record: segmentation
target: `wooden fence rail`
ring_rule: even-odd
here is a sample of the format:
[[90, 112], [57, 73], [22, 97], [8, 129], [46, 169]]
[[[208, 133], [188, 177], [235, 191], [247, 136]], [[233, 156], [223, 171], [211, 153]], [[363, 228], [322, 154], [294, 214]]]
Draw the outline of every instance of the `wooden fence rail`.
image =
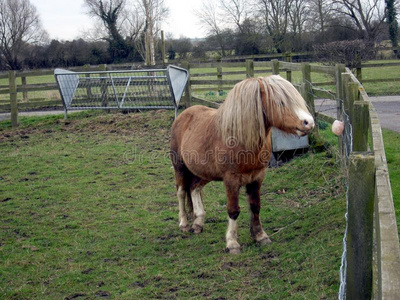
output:
[[[269, 73], [278, 74], [286, 73], [286, 78], [292, 82], [294, 72], [301, 72], [301, 64], [291, 62], [292, 56], [285, 54], [277, 55], [262, 55], [238, 57], [239, 61], [228, 62], [234, 58], [224, 59], [216, 62], [194, 63], [188, 65], [192, 70], [203, 69], [191, 74], [192, 84], [192, 89], [194, 93], [208, 91], [217, 91], [230, 89], [236, 83], [235, 80], [225, 78], [234, 76], [242, 79], [251, 76], [256, 76]], [[62, 105], [55, 82], [47, 82], [32, 84], [30, 78], [53, 75], [54, 69], [41, 69], [43, 70], [23, 71], [16, 71], [17, 105], [21, 110], [32, 109], [38, 109], [46, 107], [61, 107]], [[11, 111], [11, 82], [4, 84], [9, 78], [8, 72], [0, 73], [0, 78], [4, 83], [0, 85], [0, 111]], [[121, 64], [117, 65], [107, 65], [75, 67], [69, 69], [75, 71], [99, 71], [121, 69], [129, 69], [136, 66], [132, 64]], [[335, 67], [310, 65], [311, 73], [321, 73], [334, 77], [336, 73]], [[359, 69], [356, 73], [360, 82], [368, 83], [375, 82], [400, 82], [400, 78], [378, 79], [362, 79], [362, 69]], [[400, 63], [383, 63], [381, 64], [362, 64], [360, 68], [369, 68], [387, 66], [400, 66]], [[322, 82], [313, 82], [313, 87], [324, 86], [334, 86], [337, 81], [330, 80]], [[38, 99], [33, 98], [29, 93], [36, 92], [45, 92], [54, 91], [49, 99], [48, 95], [42, 96]], [[4, 95], [10, 95], [8, 99], [8, 103], [4, 103]], [[203, 72], [204, 68], [209, 68], [216, 70]], [[273, 59], [266, 61], [261, 61], [258, 59]], [[318, 95], [322, 95], [322, 92], [317, 90]], [[302, 54], [296, 56], [301, 58]], [[201, 81], [203, 77], [205, 81]], [[198, 79], [198, 82], [193, 82]]]

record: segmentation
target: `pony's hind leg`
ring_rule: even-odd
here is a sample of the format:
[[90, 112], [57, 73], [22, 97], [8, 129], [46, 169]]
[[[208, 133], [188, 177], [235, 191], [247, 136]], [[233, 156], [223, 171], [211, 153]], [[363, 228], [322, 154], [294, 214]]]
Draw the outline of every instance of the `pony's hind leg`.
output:
[[190, 229], [188, 222], [187, 214], [185, 206], [185, 202], [187, 194], [183, 185], [177, 187], [177, 194], [179, 205], [179, 226], [180, 230], [184, 232], [188, 232]]
[[191, 188], [191, 196], [193, 205], [194, 219], [192, 227], [192, 231], [196, 234], [202, 233], [203, 229], [205, 216], [205, 212], [202, 199], [202, 191], [203, 185], [199, 184], [198, 184]]
[[[205, 213], [204, 206], [203, 208], [202, 194], [201, 190], [209, 181], [204, 180], [192, 174], [182, 162], [178, 164], [174, 165], [175, 171], [175, 176], [177, 188], [177, 195], [179, 203], [179, 227], [183, 232], [191, 231], [197, 234], [202, 232], [204, 223]], [[194, 213], [193, 214], [194, 219], [192, 228], [191, 230], [188, 221], [188, 214]]]
[[260, 193], [261, 181], [255, 181], [246, 185], [246, 192], [248, 196], [249, 203], [251, 215], [250, 227], [250, 231], [253, 239], [258, 243], [262, 245], [272, 243], [268, 236], [263, 229], [261, 223], [259, 216], [260, 210]]
[[[189, 175], [191, 178], [191, 174], [188, 174], [188, 171], [182, 161], [174, 165], [175, 171], [175, 177], [177, 190], [177, 194], [179, 211], [179, 227], [183, 232], [187, 232], [191, 229], [188, 223], [188, 216], [186, 204], [186, 199], [188, 196], [188, 202], [190, 201], [188, 193], [190, 186], [187, 182], [192, 180], [187, 178]], [[189, 210], [192, 207], [188, 207]]]

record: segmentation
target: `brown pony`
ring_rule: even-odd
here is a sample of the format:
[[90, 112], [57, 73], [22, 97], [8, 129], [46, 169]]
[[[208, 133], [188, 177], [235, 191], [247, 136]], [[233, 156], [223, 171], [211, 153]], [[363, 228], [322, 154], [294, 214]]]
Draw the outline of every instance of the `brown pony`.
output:
[[[229, 92], [225, 101], [217, 110], [203, 106], [192, 106], [181, 113], [172, 125], [171, 158], [175, 173], [177, 192], [179, 203], [179, 226], [182, 231], [192, 231], [196, 234], [202, 232], [205, 215], [201, 194], [202, 189], [209, 181], [223, 181], [226, 189], [227, 199], [227, 209], [229, 220], [226, 236], [227, 248], [231, 253], [240, 253], [240, 246], [237, 240], [237, 219], [240, 212], [239, 201], [239, 188], [245, 185], [251, 212], [250, 231], [253, 239], [260, 244], [266, 244], [271, 242], [268, 236], [263, 230], [260, 220], [260, 187], [263, 181], [272, 148], [270, 136], [271, 127], [276, 127], [288, 133], [303, 136], [308, 134], [314, 127], [314, 121], [307, 108], [304, 100], [291, 83], [279, 76], [273, 76], [247, 79], [240, 82]], [[193, 212], [194, 221], [191, 230], [188, 222], [188, 213]]]

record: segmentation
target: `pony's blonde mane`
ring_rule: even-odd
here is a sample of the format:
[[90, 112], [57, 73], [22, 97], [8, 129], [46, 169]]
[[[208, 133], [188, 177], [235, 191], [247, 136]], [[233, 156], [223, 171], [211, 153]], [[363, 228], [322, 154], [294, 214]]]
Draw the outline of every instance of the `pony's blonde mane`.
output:
[[[267, 125], [274, 126], [274, 120], [281, 120], [283, 113], [283, 107], [288, 107], [295, 115], [297, 110], [301, 110], [308, 111], [305, 101], [293, 85], [288, 81], [277, 75], [271, 75], [273, 76], [246, 79], [236, 84], [233, 89], [229, 92], [225, 101], [218, 109], [216, 117], [217, 127], [221, 136], [225, 143], [233, 138], [247, 149], [255, 149], [263, 145], [265, 141], [266, 131]], [[265, 93], [264, 97], [261, 96], [261, 85], [263, 85]]]

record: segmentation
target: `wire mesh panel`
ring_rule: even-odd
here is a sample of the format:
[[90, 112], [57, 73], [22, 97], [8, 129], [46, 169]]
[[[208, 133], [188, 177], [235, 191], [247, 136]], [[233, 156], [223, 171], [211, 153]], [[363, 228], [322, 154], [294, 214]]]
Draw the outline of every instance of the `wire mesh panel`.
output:
[[159, 109], [177, 109], [187, 81], [188, 75], [188, 71], [174, 66], [170, 66], [166, 69], [140, 70], [116, 71], [88, 72], [73, 72], [61, 69], [55, 69], [55, 75], [62, 98], [65, 110], [88, 109]]

